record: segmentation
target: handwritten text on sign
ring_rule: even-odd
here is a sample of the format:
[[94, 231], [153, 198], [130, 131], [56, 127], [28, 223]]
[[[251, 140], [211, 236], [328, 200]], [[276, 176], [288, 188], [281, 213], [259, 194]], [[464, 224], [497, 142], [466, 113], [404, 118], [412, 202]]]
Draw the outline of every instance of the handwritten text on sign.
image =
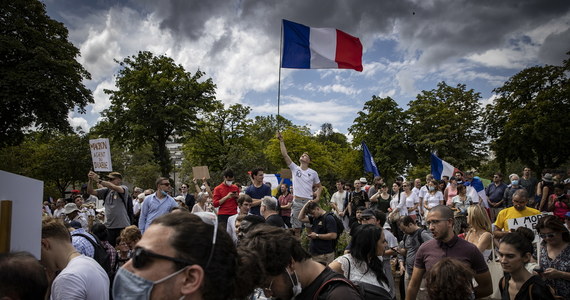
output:
[[101, 138], [99, 139], [94, 139], [89, 141], [93, 164], [93, 170], [96, 171], [111, 172], [112, 168], [110, 148], [110, 144], [108, 138]]
[[535, 243], [538, 239], [538, 233], [535, 228], [539, 220], [543, 217], [552, 214], [550, 213], [545, 213], [543, 214], [535, 215], [517, 218], [507, 220], [509, 229], [513, 230], [519, 227], [525, 227], [530, 229], [534, 231], [535, 235]]

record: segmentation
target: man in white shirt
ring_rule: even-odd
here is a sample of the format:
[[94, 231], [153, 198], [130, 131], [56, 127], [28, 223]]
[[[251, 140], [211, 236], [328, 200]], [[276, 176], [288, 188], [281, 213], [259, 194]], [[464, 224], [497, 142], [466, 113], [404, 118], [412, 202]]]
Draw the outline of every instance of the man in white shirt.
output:
[[342, 221], [346, 231], [348, 230], [349, 220], [348, 216], [346, 215], [347, 209], [344, 204], [348, 193], [344, 189], [344, 182], [341, 180], [337, 180], [336, 185], [337, 191], [333, 194], [331, 198], [331, 202], [332, 210], [337, 217]]
[[[300, 166], [296, 165], [291, 159], [288, 154], [284, 142], [283, 137], [279, 131], [276, 136], [279, 140], [281, 153], [287, 165], [291, 169], [292, 175], [293, 187], [293, 194], [294, 198], [292, 207], [291, 222], [296, 236], [300, 236], [301, 230], [303, 225], [299, 218], [299, 213], [308, 201], [313, 201], [318, 203], [322, 190], [322, 186], [317, 172], [309, 167], [311, 159], [308, 153], [304, 152], [299, 159]], [[316, 196], [313, 198], [313, 188], [316, 188]], [[305, 226], [310, 227], [310, 225]]]
[[42, 220], [41, 253], [41, 261], [46, 268], [46, 273], [53, 275], [58, 274], [53, 281], [51, 288], [51, 299], [56, 300], [63, 299], [84, 299], [88, 300], [109, 299], [109, 287], [110, 283], [108, 275], [100, 265], [94, 259], [80, 254], [72, 245], [69, 231], [57, 219], [50, 218]]

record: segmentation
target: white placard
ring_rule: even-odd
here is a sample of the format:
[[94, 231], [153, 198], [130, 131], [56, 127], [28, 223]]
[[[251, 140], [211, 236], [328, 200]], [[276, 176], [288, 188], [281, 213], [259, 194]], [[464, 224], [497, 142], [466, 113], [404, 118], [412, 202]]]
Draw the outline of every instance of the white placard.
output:
[[37, 259], [41, 258], [40, 242], [41, 243], [42, 202], [44, 183], [38, 180], [7, 172], [0, 170], [0, 200], [12, 200], [11, 241], [10, 251], [27, 251], [34, 255]]
[[99, 139], [93, 139], [89, 141], [92, 158], [93, 164], [93, 170], [97, 172], [99, 171], [108, 172], [112, 172], [112, 164], [111, 159], [110, 144], [108, 138], [101, 138]]
[[507, 222], [509, 230], [514, 230], [518, 228], [519, 227], [525, 227], [530, 229], [533, 230], [534, 234], [535, 234], [535, 238], [534, 242], [537, 242], [539, 237], [538, 238], [538, 233], [535, 228], [539, 220], [544, 217], [548, 215], [552, 215], [552, 213], [544, 213], [542, 214], [534, 215], [530, 216], [510, 219], [507, 220]]

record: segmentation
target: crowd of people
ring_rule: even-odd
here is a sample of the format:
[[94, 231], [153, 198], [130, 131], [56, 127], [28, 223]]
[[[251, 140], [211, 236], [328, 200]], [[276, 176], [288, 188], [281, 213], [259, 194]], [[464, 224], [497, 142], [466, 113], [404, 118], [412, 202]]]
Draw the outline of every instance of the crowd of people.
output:
[[[297, 165], [289, 156], [282, 136], [278, 134], [281, 154], [292, 175], [292, 186], [281, 182], [275, 197], [263, 180], [264, 170], [257, 167], [250, 172], [251, 181], [245, 185], [235, 183], [232, 170], [223, 171], [223, 181], [211, 189], [206, 179], [193, 180], [194, 194], [186, 183], [175, 193], [169, 178], [159, 177], [153, 187], [128, 189], [121, 173], [111, 172], [103, 179], [93, 171], [89, 172], [82, 190], [73, 190], [69, 198], [43, 203], [40, 262], [24, 251], [0, 255], [0, 299], [236, 299], [478, 299], [490, 296], [494, 299], [553, 299], [557, 296], [570, 300], [570, 180], [544, 173], [538, 181], [526, 167], [521, 175], [511, 174], [506, 183], [500, 172], [486, 188], [473, 172], [456, 172], [453, 176], [437, 180], [430, 173], [424, 179], [407, 180], [401, 177], [388, 180], [378, 176], [369, 183], [364, 177], [348, 183], [338, 179], [335, 193], [322, 205], [322, 187], [317, 171], [310, 168], [311, 156], [303, 152]], [[514, 218], [540, 216], [534, 231], [524, 227], [508, 228]], [[492, 274], [490, 265], [500, 263], [502, 271]], [[97, 201], [103, 201], [102, 208], [97, 209]]]

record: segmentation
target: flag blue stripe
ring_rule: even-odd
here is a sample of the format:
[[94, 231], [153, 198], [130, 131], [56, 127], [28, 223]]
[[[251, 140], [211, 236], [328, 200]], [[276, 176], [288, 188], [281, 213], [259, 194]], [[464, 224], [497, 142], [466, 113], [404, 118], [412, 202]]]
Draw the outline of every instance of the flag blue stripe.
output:
[[434, 179], [439, 180], [441, 180], [441, 178], [443, 171], [443, 163], [441, 159], [440, 159], [432, 153], [431, 154], [430, 156], [431, 160], [431, 173], [434, 177]]
[[283, 45], [282, 68], [291, 68], [310, 69], [310, 60], [311, 56], [310, 51], [310, 28], [307, 26], [286, 20], [283, 20]]

